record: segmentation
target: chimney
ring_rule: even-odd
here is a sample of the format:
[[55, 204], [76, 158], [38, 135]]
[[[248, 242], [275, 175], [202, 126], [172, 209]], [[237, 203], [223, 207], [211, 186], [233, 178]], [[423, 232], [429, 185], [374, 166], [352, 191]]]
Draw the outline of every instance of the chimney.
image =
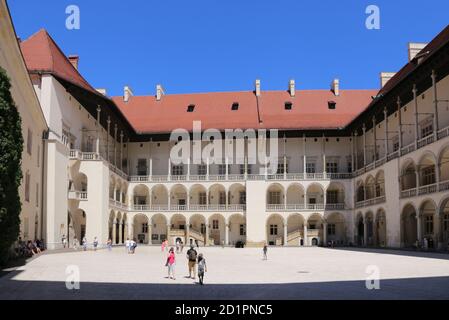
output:
[[106, 89], [102, 88], [98, 88], [97, 90], [96, 88], [96, 91], [105, 96], [107, 96], [107, 93]]
[[408, 43], [408, 57], [410, 63], [427, 45], [427, 43]]
[[74, 68], [78, 70], [79, 58], [79, 56], [77, 55], [69, 55], [68, 58], [70, 62], [73, 66]]
[[293, 79], [292, 78], [289, 82], [289, 90], [291, 97], [294, 97], [295, 95], [295, 80]]
[[390, 72], [381, 72], [380, 75], [380, 79], [381, 87], [382, 89], [385, 85], [396, 73]]
[[124, 89], [124, 102], [128, 102], [131, 96], [133, 96], [133, 93], [130, 87], [129, 86], [125, 86]]
[[339, 79], [334, 79], [331, 84], [331, 91], [335, 94], [333, 95], [338, 96], [340, 95], [339, 86]]
[[165, 95], [165, 92], [162, 86], [163, 85], [158, 84], [156, 87], [156, 100], [159, 101], [161, 100], [163, 95]]
[[261, 82], [258, 78], [255, 82], [255, 92], [256, 96], [260, 96], [261, 92]]

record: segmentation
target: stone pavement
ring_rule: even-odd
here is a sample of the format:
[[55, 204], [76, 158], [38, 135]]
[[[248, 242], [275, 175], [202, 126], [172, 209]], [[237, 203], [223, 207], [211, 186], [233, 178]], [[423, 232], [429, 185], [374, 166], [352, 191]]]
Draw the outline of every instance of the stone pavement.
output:
[[[162, 253], [159, 247], [138, 246], [134, 255], [126, 254], [124, 247], [116, 247], [110, 252], [106, 250], [66, 252], [55, 254], [44, 254], [0, 278], [0, 299], [200, 299], [248, 299], [252, 300], [275, 299], [449, 299], [449, 255], [445, 254], [366, 249], [287, 248], [269, 248], [267, 261], [262, 261], [262, 250], [255, 248], [240, 249], [215, 247], [200, 248], [199, 252], [203, 252], [206, 258], [208, 269], [205, 278], [205, 285], [201, 286], [186, 277], [188, 271], [185, 253], [177, 255], [176, 280], [167, 279], [167, 270], [165, 266], [166, 252]], [[80, 290], [70, 290], [66, 288], [67, 266], [77, 266], [80, 276]], [[380, 290], [367, 290], [366, 280], [373, 270], [379, 270], [380, 280]], [[366, 270], [370, 266], [376, 269]]]

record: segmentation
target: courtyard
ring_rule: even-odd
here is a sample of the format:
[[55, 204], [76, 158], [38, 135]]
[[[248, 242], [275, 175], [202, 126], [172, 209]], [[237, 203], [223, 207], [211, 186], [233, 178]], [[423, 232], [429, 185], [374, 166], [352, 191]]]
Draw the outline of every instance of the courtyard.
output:
[[[444, 254], [387, 250], [344, 248], [331, 249], [314, 247], [298, 248], [269, 248], [267, 261], [262, 261], [262, 250], [258, 248], [237, 249], [233, 248], [209, 247], [198, 249], [205, 256], [208, 268], [203, 287], [186, 277], [188, 273], [185, 252], [177, 255], [176, 280], [168, 279], [165, 265], [166, 253], [162, 253], [160, 247], [139, 246], [134, 254], [126, 254], [124, 247], [115, 247], [112, 251], [102, 250], [95, 251], [51, 252], [33, 259], [25, 265], [12, 270], [0, 278], [0, 299], [157, 299], [162, 300], [183, 299], [248, 299], [252, 300], [279, 299], [449, 299], [449, 255]], [[66, 289], [67, 270], [73, 270], [73, 266], [79, 269], [80, 281], [79, 289], [70, 290]], [[365, 281], [374, 272], [368, 266], [376, 266], [380, 276], [380, 289], [368, 290]]]

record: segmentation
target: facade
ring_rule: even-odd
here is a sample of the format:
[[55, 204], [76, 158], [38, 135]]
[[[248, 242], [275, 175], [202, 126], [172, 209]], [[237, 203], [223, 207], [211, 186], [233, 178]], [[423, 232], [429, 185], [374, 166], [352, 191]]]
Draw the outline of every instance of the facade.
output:
[[20, 232], [20, 237], [24, 240], [43, 238], [44, 234], [42, 227], [42, 222], [44, 218], [43, 206], [42, 202], [43, 196], [43, 157], [44, 153], [43, 138], [47, 130], [47, 125], [36, 95], [33, 89], [27, 69], [21, 53], [19, 45], [6, 3], [2, 0], [0, 4], [0, 66], [6, 71], [11, 83], [11, 93], [22, 120], [22, 133], [24, 141], [24, 149], [22, 155], [22, 169], [23, 179], [19, 191], [22, 206]]
[[[249, 246], [273, 245], [296, 246], [325, 245], [332, 240], [336, 245], [351, 245], [389, 247], [410, 247], [419, 242], [437, 249], [448, 245], [449, 233], [449, 26], [428, 44], [409, 44], [409, 62], [397, 73], [381, 73], [381, 90], [341, 90], [339, 80], [332, 81], [331, 90], [297, 90], [292, 80], [285, 91], [262, 91], [260, 80], [256, 80], [254, 91], [169, 95], [158, 85], [154, 96], [134, 96], [130, 87], [126, 86], [122, 97], [108, 97], [104, 89], [95, 89], [78, 73], [78, 56], [66, 57], [46, 31], [42, 30], [21, 43], [22, 51], [49, 128], [49, 136], [45, 140], [45, 232], [49, 248], [57, 248], [63, 235], [69, 235], [69, 242], [86, 237], [89, 243], [96, 237], [104, 244], [110, 237], [116, 245], [130, 237], [146, 244], [158, 244], [167, 239], [173, 244], [178, 238], [188, 244], [195, 241], [202, 245], [234, 245], [241, 240]], [[227, 148], [234, 150], [232, 157], [222, 157], [220, 163], [211, 162], [206, 150], [221, 138], [225, 129], [258, 130], [278, 129], [277, 148], [250, 138], [224, 140], [223, 151]], [[195, 121], [200, 121], [204, 140], [188, 143], [189, 150], [201, 150], [201, 160], [190, 156], [186, 163], [174, 163], [171, 151], [181, 146], [169, 138], [173, 130], [183, 127], [193, 138]], [[253, 157], [253, 150], [277, 159], [276, 172], [267, 172]]]

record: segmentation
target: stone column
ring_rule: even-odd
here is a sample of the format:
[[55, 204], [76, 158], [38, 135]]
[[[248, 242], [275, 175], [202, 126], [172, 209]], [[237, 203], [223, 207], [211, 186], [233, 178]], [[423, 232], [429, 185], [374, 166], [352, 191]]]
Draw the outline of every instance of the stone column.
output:
[[419, 132], [419, 121], [418, 119], [419, 115], [418, 108], [417, 89], [416, 84], [414, 84], [412, 89], [414, 105], [414, 119], [415, 139], [415, 150], [419, 149], [418, 148]]
[[[173, 242], [172, 244], [170, 235], [171, 231], [171, 226], [169, 221], [167, 224], [167, 233], [166, 238], [168, 241], [169, 245], [173, 245]], [[185, 246], [189, 245], [186, 242]]]
[[149, 219], [148, 222], [148, 244], [151, 245], [152, 245], [152, 228], [151, 219]]
[[113, 244], [117, 244], [116, 237], [117, 239], [116, 232], [117, 225], [116, 221], [114, 221], [112, 227], [112, 239], [111, 239]]
[[169, 158], [168, 161], [168, 179], [170, 182], [171, 178], [171, 158]]
[[119, 167], [123, 172], [123, 139], [124, 135], [122, 130], [120, 133], [120, 159], [119, 166], [115, 166], [118, 168]]
[[230, 227], [229, 223], [225, 225], [225, 245], [229, 245], [229, 237]]
[[149, 174], [150, 180], [152, 180], [153, 172], [153, 164], [152, 166], [153, 161], [151, 157], [149, 160]]
[[122, 235], [123, 227], [122, 228], [123, 224], [124, 223], [120, 222], [118, 223], [119, 229], [119, 239], [118, 244], [122, 243], [122, 237], [123, 233]]
[[108, 163], [110, 162], [110, 158], [109, 143], [110, 127], [111, 122], [110, 117], [111, 116], [108, 116], [107, 123], [107, 128], [106, 147], [107, 159]]
[[209, 226], [206, 220], [205, 225], [205, 246], [209, 246]]
[[188, 247], [190, 244], [189, 237], [190, 239], [190, 226], [188, 222], [186, 220], [185, 231], [185, 242]]
[[400, 155], [403, 144], [402, 137], [402, 124], [401, 105], [401, 100], [399, 96], [398, 95], [397, 102], [398, 121], [398, 130], [399, 130], [398, 134], [399, 150], [399, 157]]
[[307, 226], [307, 222], [305, 222], [303, 228], [303, 246], [308, 246], [308, 235]]
[[417, 214], [417, 239], [421, 245], [422, 237], [422, 232], [421, 228], [422, 230], [421, 219], [421, 214]]
[[437, 139], [437, 137], [439, 129], [439, 123], [438, 106], [438, 102], [437, 83], [437, 76], [435, 70], [432, 70], [432, 76], [431, 74], [432, 81], [433, 95], [434, 105], [433, 112], [434, 128], [434, 132], [435, 142]]
[[389, 144], [388, 133], [389, 135], [388, 128], [388, 112], [386, 106], [384, 109], [384, 113], [385, 129], [384, 127], [385, 135], [385, 141], [384, 139], [385, 147], [385, 158], [386, 160], [389, 154], [388, 146]]
[[288, 226], [286, 222], [284, 222], [284, 227], [283, 225], [284, 233], [284, 240], [283, 238], [284, 242], [284, 246], [288, 246]]
[[191, 170], [190, 156], [187, 160], [187, 180], [190, 180], [190, 168]]
[[324, 222], [323, 225], [323, 245], [326, 246], [327, 246], [327, 224], [328, 226], [327, 222]]
[[368, 244], [368, 222], [366, 218], [364, 220], [364, 246], [367, 246]]
[[116, 145], [117, 143], [117, 134], [118, 128], [117, 124], [115, 124], [114, 129], [114, 160], [113, 162], [116, 167], [116, 163], [117, 159], [116, 157], [117, 149]]
[[363, 162], [365, 167], [367, 165], [366, 152], [366, 126], [364, 123], [362, 128], [363, 134]]

